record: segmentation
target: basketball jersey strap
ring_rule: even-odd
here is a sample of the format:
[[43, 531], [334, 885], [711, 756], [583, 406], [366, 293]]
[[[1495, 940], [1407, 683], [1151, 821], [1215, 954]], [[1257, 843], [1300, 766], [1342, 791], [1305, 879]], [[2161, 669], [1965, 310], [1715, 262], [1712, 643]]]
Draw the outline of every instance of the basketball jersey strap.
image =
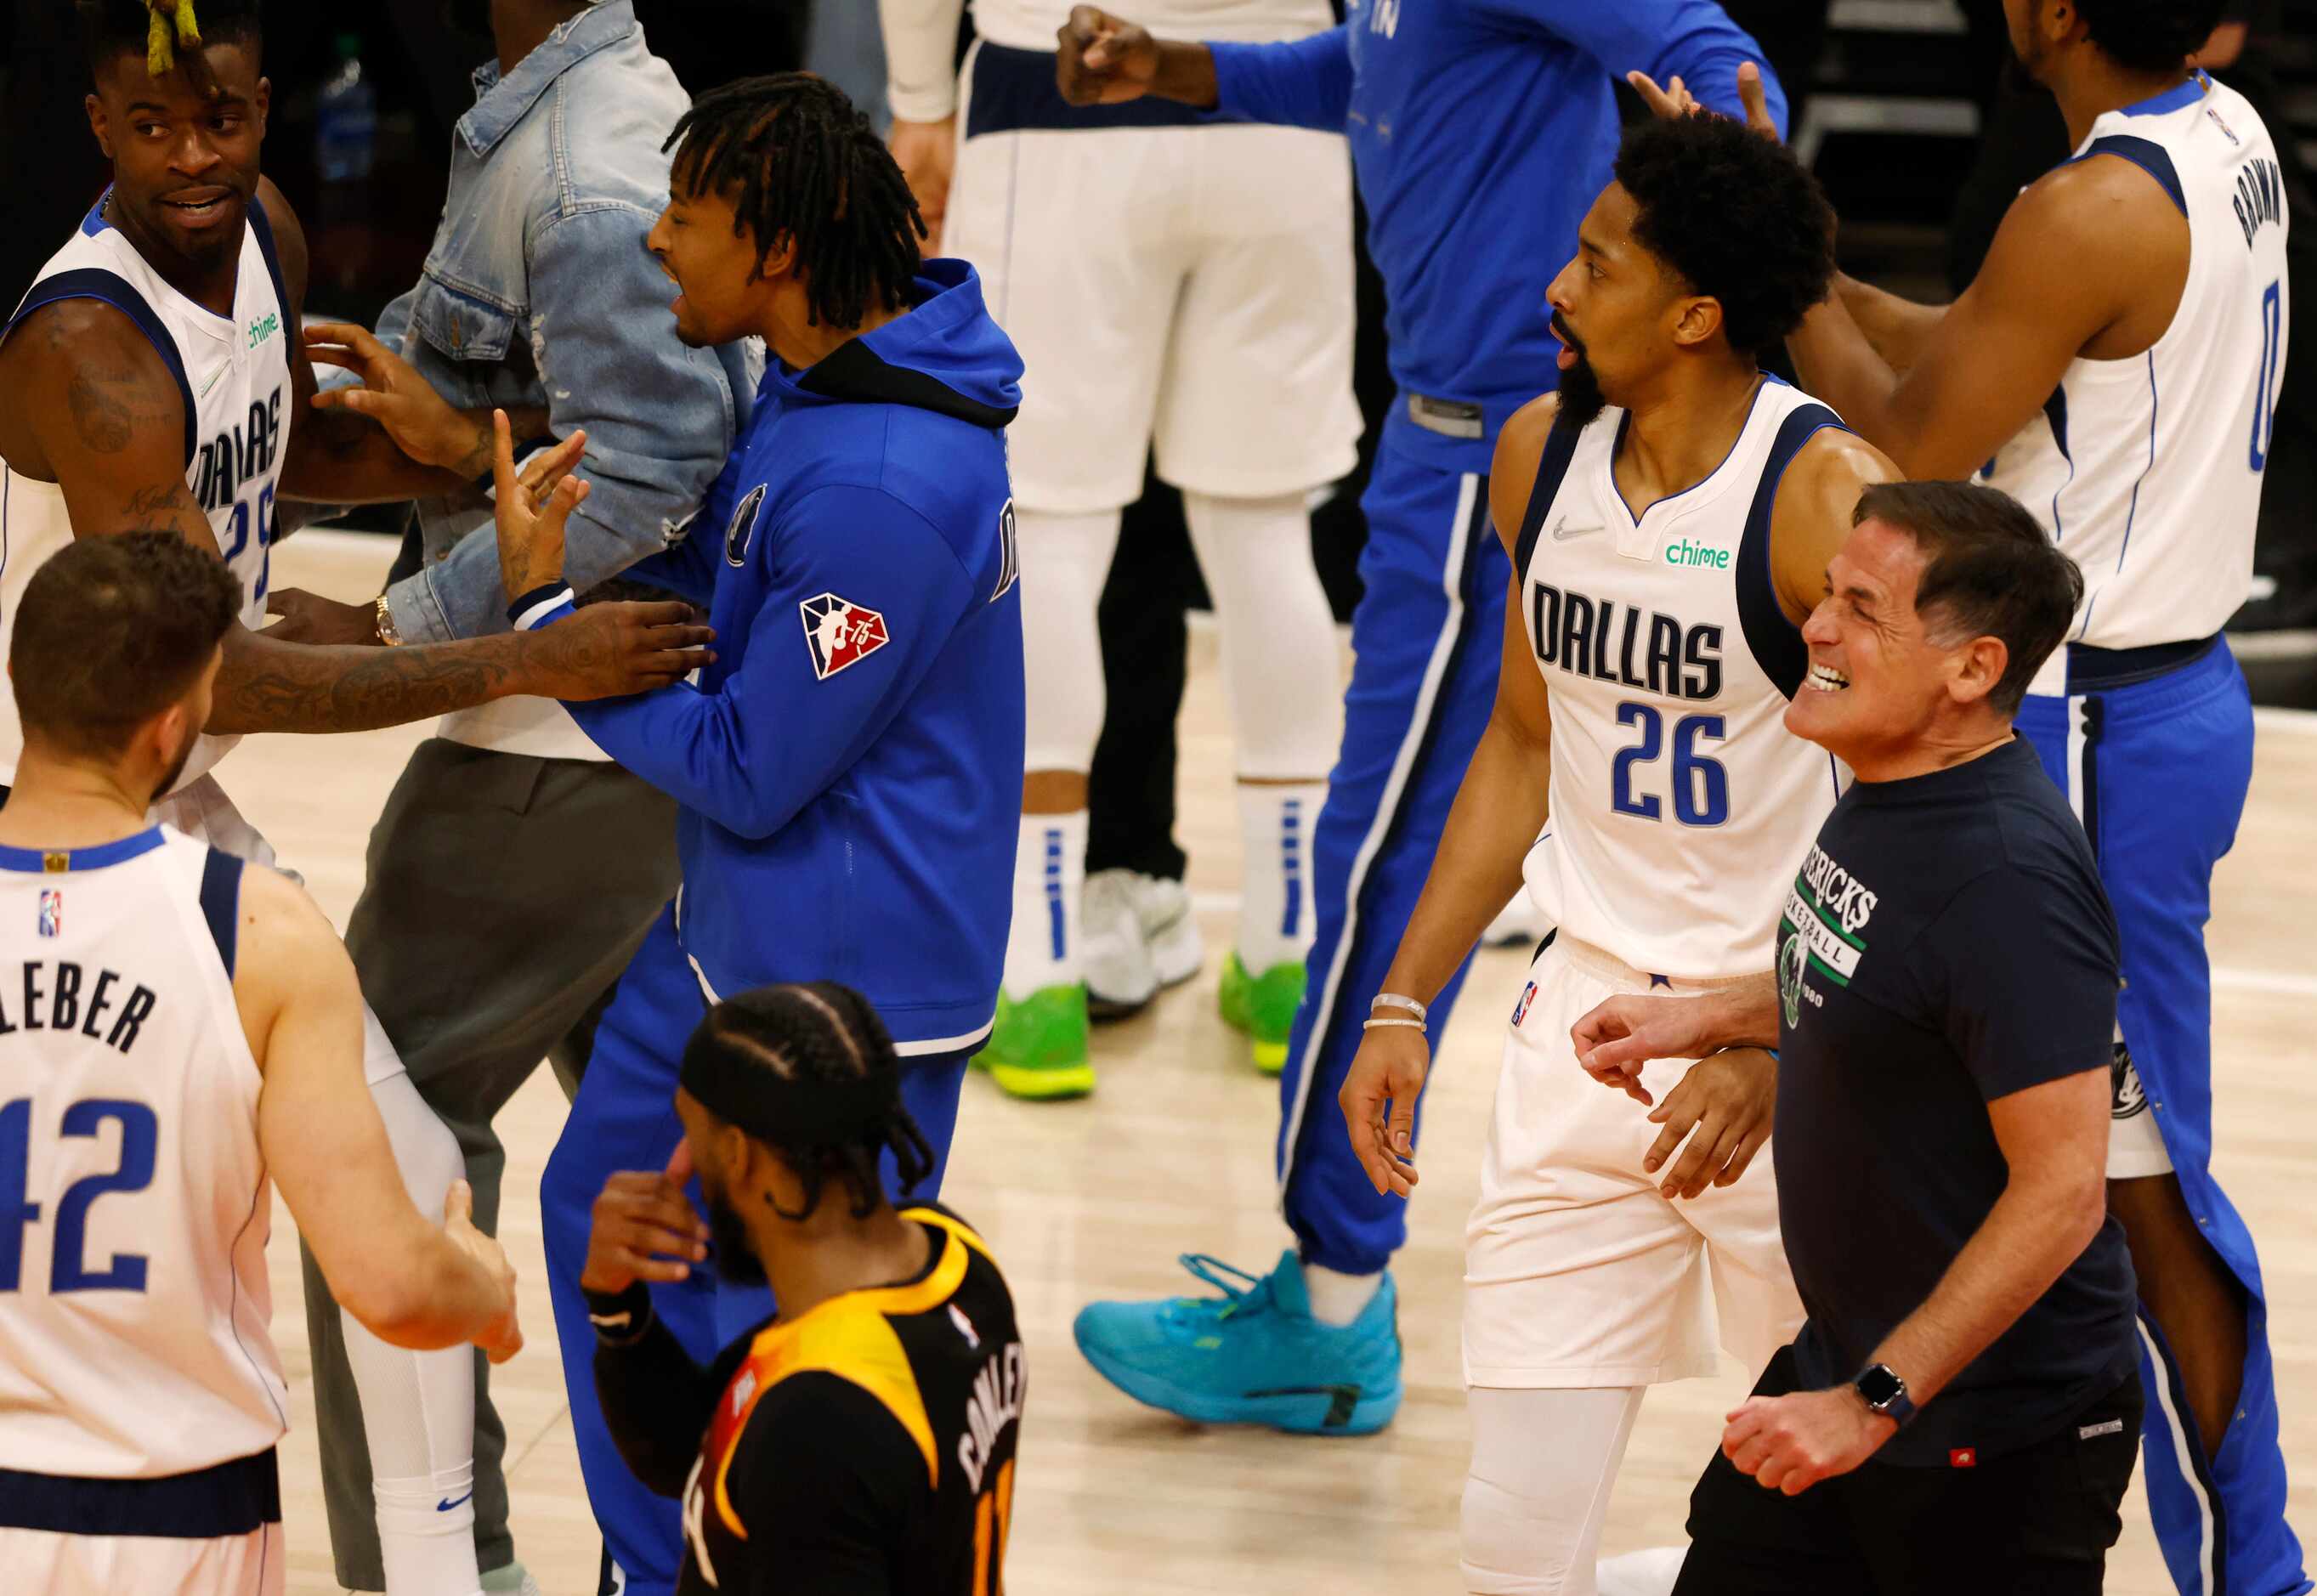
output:
[[254, 199], [246, 208], [247, 223], [255, 237], [276, 297], [284, 327], [293, 337], [297, 335], [297, 313], [287, 292], [278, 254], [274, 232], [262, 201]]
[[190, 468], [197, 450], [197, 406], [175, 339], [136, 288], [118, 274], [100, 268], [77, 268], [51, 275], [34, 284], [0, 333], [0, 342], [35, 310], [68, 299], [94, 299], [111, 305], [130, 318], [157, 352], [179, 388], [183, 412], [183, 457]]
[[1750, 651], [1767, 676], [1790, 700], [1808, 670], [1808, 652], [1798, 629], [1779, 606], [1770, 567], [1770, 548], [1775, 502], [1783, 474], [1812, 435], [1825, 427], [1843, 427], [1835, 412], [1821, 404], [1799, 405], [1784, 418], [1767, 452], [1744, 526], [1735, 569], [1735, 592], [1741, 629]]
[[238, 921], [238, 898], [245, 860], [212, 847], [208, 851], [199, 894], [200, 905], [229, 982], [235, 974]]
[[2150, 139], [2132, 135], [2114, 134], [2097, 138], [2069, 164], [2104, 155], [2120, 157], [2142, 168], [2160, 186], [2186, 218], [2188, 210], [2185, 192], [2169, 152], [2162, 145]]
[[1538, 471], [1518, 533], [1513, 566], [1516, 579], [1525, 582], [1530, 559], [1543, 520], [1561, 486], [1583, 428], [1564, 424], [1556, 415], [1540, 459]]

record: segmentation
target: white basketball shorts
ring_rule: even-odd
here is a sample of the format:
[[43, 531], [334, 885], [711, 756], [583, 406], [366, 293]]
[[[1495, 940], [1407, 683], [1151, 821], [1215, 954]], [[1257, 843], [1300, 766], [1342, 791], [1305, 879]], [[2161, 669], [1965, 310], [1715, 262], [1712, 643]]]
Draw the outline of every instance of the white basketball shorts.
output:
[[285, 1547], [282, 1525], [277, 1520], [242, 1535], [207, 1538], [76, 1535], [16, 1528], [0, 1528], [0, 1565], [6, 1590], [53, 1596], [280, 1596], [284, 1589]]
[[[1463, 1342], [1466, 1384], [1489, 1387], [1598, 1387], [1642, 1386], [1713, 1373], [1717, 1342], [1755, 1374], [1798, 1332], [1803, 1315], [1782, 1248], [1770, 1148], [1765, 1145], [1737, 1182], [1682, 1201], [1664, 1198], [1641, 1162], [1659, 1130], [1635, 1100], [1589, 1077], [1578, 1064], [1569, 1032], [1579, 1016], [1616, 993], [1651, 994], [1653, 979], [1562, 933], [1537, 957], [1509, 1026], [1477, 1204], [1468, 1226]], [[1686, 1060], [1651, 1062], [1642, 1079], [1660, 1103], [1692, 1065]], [[1696, 996], [1711, 988], [1702, 983], [1657, 984], [1658, 995]]]
[[1219, 497], [1264, 498], [1306, 491], [1338, 479], [1353, 468], [1362, 421], [1350, 387], [1354, 322], [1351, 178], [1346, 144], [1338, 135], [1270, 126], [998, 130], [962, 140], [957, 153], [942, 249], [975, 265], [992, 314], [1025, 361], [1021, 411], [1007, 431], [1015, 501], [1028, 510], [1075, 514], [1116, 509], [1141, 496], [1147, 452], [1155, 448], [1158, 475], [1178, 487]]

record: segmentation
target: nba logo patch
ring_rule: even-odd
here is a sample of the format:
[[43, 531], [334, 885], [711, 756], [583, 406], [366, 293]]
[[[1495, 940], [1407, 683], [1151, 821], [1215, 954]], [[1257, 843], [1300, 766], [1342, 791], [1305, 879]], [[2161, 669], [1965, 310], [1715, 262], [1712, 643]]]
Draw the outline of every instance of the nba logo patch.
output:
[[40, 903], [38, 926], [39, 935], [43, 938], [53, 939], [60, 936], [62, 903], [61, 890], [50, 888], [42, 890]]
[[1511, 1025], [1516, 1029], [1522, 1025], [1538, 989], [1535, 982], [1530, 980], [1525, 985], [1512, 1013]]
[[817, 678], [823, 681], [880, 649], [890, 640], [881, 612], [851, 603], [830, 592], [800, 602], [803, 625]]

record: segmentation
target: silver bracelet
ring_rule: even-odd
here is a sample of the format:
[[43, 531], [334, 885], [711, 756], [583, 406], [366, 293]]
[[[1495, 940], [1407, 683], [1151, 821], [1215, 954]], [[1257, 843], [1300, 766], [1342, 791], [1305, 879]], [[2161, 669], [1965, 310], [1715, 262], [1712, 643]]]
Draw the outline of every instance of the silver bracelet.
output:
[[1421, 1020], [1386, 1017], [1374, 1017], [1363, 1021], [1363, 1030], [1401, 1027], [1417, 1029], [1422, 1031], [1426, 1027]]
[[1371, 1008], [1388, 1006], [1402, 1009], [1413, 1014], [1419, 1025], [1428, 1017], [1426, 1005], [1406, 995], [1384, 992], [1376, 994], [1371, 1001]]

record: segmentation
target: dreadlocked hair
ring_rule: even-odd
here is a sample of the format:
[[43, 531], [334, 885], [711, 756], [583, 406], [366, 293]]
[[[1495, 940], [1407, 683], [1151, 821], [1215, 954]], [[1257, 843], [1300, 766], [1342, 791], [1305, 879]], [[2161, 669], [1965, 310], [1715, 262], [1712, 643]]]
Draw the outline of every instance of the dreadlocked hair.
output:
[[76, 0], [85, 51], [94, 71], [119, 54], [137, 54], [146, 58], [148, 76], [159, 78], [174, 68], [179, 50], [197, 53], [206, 42], [258, 42], [261, 31], [262, 0], [201, 0], [198, 18], [193, 0]]
[[785, 241], [793, 242], [811, 324], [856, 329], [872, 308], [905, 309], [927, 230], [904, 176], [864, 114], [836, 86], [810, 73], [787, 73], [739, 80], [702, 94], [678, 121], [662, 148], [675, 148], [670, 183], [679, 193], [734, 193], [735, 233], [752, 232], [758, 255], [749, 281], [762, 277], [766, 259]]
[[847, 1189], [853, 1217], [865, 1218], [883, 1202], [878, 1164], [887, 1151], [894, 1155], [900, 1190], [912, 1190], [934, 1168], [935, 1155], [900, 1099], [898, 1058], [888, 1030], [872, 1006], [860, 993], [838, 983], [819, 981], [759, 987], [718, 1004], [702, 1023], [702, 1035], [797, 1086], [866, 1080], [881, 1088], [884, 1113], [853, 1140], [832, 1142], [809, 1137], [760, 1137], [804, 1182], [804, 1207], [795, 1213], [774, 1206], [783, 1218], [801, 1221], [816, 1210], [828, 1181], [839, 1178]]

